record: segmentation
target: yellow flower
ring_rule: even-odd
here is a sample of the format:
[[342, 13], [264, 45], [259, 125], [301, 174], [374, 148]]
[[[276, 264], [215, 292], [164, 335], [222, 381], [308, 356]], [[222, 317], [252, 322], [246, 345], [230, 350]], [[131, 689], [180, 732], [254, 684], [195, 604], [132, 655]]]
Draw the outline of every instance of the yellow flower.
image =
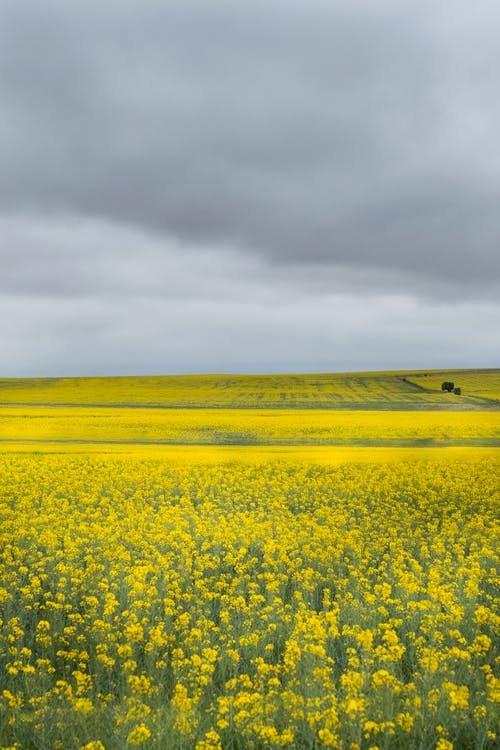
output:
[[393, 687], [398, 684], [396, 678], [385, 669], [382, 669], [375, 672], [372, 676], [372, 682], [375, 687]]
[[363, 712], [365, 708], [365, 700], [361, 697], [356, 698], [350, 698], [344, 703], [344, 708], [347, 714], [352, 718], [358, 714]]
[[220, 736], [216, 731], [210, 730], [205, 735], [203, 739], [197, 742], [195, 746], [195, 750], [222, 750], [222, 746]]
[[142, 724], [137, 724], [129, 733], [127, 739], [128, 743], [133, 746], [137, 746], [142, 744], [151, 738], [152, 734], [150, 730], [146, 725]]
[[410, 732], [414, 725], [415, 721], [415, 717], [407, 712], [399, 712], [396, 717], [396, 723], [402, 728], [404, 732]]
[[454, 747], [452, 742], [444, 738], [439, 738], [435, 746], [435, 750], [453, 750], [453, 746]]
[[469, 704], [469, 689], [463, 685], [459, 685], [449, 681], [445, 681], [443, 686], [448, 696], [451, 711], [454, 711], [458, 709], [467, 709]]
[[80, 698], [73, 699], [73, 704], [76, 710], [80, 713], [87, 715], [93, 712], [94, 708], [93, 704], [91, 700], [87, 698]]

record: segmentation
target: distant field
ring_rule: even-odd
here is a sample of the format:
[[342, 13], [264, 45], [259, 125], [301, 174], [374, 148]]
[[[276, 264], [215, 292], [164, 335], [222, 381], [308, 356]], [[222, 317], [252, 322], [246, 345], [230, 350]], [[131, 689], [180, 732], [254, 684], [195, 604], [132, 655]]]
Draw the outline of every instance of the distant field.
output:
[[[500, 369], [490, 370], [421, 371], [263, 375], [206, 375], [91, 378], [0, 379], [0, 404], [66, 405], [79, 404], [110, 406], [137, 406], [222, 408], [418, 409], [464, 410], [478, 408], [498, 408], [500, 404]], [[442, 380], [452, 380], [462, 388], [462, 395], [442, 393], [440, 388]]]
[[389, 446], [500, 445], [500, 411], [400, 411], [300, 409], [178, 409], [87, 407], [11, 407], [0, 407], [0, 445], [6, 441], [66, 443], [70, 442], [179, 444], [222, 445], [383, 445]]
[[499, 402], [500, 400], [500, 370], [493, 370], [488, 372], [477, 370], [473, 371], [451, 372], [433, 372], [411, 375], [407, 376], [410, 381], [428, 390], [439, 390], [444, 380], [451, 380], [456, 382], [456, 384], [462, 388], [462, 393], [472, 396]]

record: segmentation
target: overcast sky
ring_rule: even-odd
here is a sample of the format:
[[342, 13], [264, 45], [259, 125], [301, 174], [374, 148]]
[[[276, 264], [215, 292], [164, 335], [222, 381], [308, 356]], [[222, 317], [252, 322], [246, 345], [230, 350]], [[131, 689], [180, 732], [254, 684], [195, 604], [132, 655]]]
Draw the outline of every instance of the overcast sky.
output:
[[0, 0], [0, 376], [28, 375], [369, 369], [498, 365], [500, 318], [500, 8], [499, 1], [349, 0]]

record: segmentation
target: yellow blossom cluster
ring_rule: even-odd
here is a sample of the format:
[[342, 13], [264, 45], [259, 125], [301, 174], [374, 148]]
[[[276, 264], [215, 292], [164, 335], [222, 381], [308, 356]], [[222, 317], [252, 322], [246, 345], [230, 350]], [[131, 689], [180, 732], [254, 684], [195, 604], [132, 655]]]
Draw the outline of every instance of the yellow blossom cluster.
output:
[[199, 750], [297, 748], [364, 750], [409, 747], [442, 750], [497, 747], [496, 726], [500, 686], [495, 646], [500, 624], [496, 595], [498, 560], [498, 464], [493, 460], [371, 463], [324, 466], [295, 462], [181, 465], [162, 457], [130, 458], [104, 454], [6, 455], [0, 456], [0, 748], [57, 750], [188, 749]]

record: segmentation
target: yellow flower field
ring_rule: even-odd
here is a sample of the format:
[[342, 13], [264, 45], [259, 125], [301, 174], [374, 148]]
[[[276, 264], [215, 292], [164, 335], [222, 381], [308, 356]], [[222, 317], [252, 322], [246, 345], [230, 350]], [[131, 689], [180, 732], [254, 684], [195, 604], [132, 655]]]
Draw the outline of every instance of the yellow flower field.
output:
[[407, 411], [291, 409], [181, 409], [70, 407], [0, 407], [0, 443], [12, 441], [65, 442], [71, 441], [109, 443], [117, 442], [130, 443], [134, 442], [184, 444], [247, 444], [251, 445], [310, 444], [411, 445], [415, 444], [500, 445], [500, 411]]
[[[439, 393], [440, 373], [413, 373], [363, 373], [332, 376], [206, 376], [10, 381], [0, 382], [0, 750], [118, 750], [139, 747], [149, 750], [267, 750], [284, 747], [313, 750], [492, 749], [497, 746], [498, 658], [498, 486], [500, 414], [493, 400]], [[494, 395], [495, 372], [473, 371], [469, 385]]]
[[[495, 645], [500, 620], [495, 599], [498, 561], [498, 465], [494, 449], [355, 449], [341, 448], [147, 447], [129, 455], [101, 454], [89, 445], [87, 455], [6, 453], [0, 456], [0, 738], [1, 748], [77, 750], [259, 748], [437, 748], [497, 748], [496, 727], [500, 690]], [[341, 453], [343, 462], [320, 465], [301, 458], [301, 452]], [[363, 452], [363, 464], [347, 460], [348, 451]], [[406, 460], [380, 461], [383, 452]], [[253, 461], [258, 452], [270, 460]]]
[[[202, 375], [136, 376], [96, 378], [86, 377], [76, 378], [0, 379], [0, 405], [12, 404], [107, 405], [167, 405], [171, 407], [296, 408], [453, 408], [498, 406], [500, 395], [500, 370], [415, 371], [255, 375], [206, 374]], [[442, 392], [440, 387], [442, 380], [452, 380], [462, 387], [462, 396]]]

